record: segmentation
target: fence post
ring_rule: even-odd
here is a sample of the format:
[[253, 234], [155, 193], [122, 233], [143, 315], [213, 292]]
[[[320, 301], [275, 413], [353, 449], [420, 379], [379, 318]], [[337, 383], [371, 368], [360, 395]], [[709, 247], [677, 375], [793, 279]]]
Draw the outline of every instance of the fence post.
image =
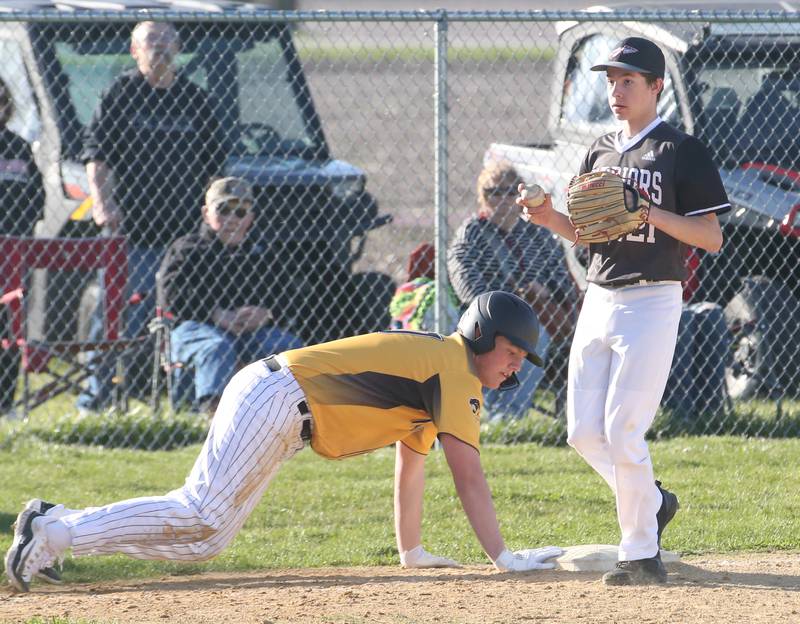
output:
[[446, 256], [448, 236], [448, 199], [447, 195], [448, 185], [447, 171], [448, 165], [448, 120], [447, 79], [448, 23], [446, 10], [440, 10], [435, 25], [436, 46], [435, 51], [434, 95], [435, 155], [435, 196], [434, 200], [435, 212], [435, 253], [436, 291], [435, 324], [436, 331], [440, 333], [449, 333], [450, 328], [445, 328], [447, 294], [446, 290], [447, 278]]

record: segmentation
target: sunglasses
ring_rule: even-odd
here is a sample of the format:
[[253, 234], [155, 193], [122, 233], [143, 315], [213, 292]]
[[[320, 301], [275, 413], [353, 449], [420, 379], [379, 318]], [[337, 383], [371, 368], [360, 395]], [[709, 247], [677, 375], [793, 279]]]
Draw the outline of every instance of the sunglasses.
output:
[[500, 198], [504, 197], [515, 196], [519, 194], [516, 186], [497, 186], [495, 187], [488, 187], [483, 189], [484, 196], [488, 198]]
[[220, 216], [235, 216], [240, 219], [247, 217], [251, 212], [249, 207], [244, 207], [237, 204], [230, 204], [224, 203], [215, 208], [216, 213]]

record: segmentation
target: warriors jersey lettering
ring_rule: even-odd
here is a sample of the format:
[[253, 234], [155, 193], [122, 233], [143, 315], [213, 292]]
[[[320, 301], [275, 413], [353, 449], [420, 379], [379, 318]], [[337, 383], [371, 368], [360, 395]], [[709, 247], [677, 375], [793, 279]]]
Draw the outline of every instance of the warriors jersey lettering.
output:
[[[580, 174], [595, 170], [613, 171], [635, 184], [646, 189], [654, 206], [679, 215], [692, 216], [715, 213], [722, 214], [730, 210], [730, 204], [718, 171], [705, 147], [699, 140], [676, 129], [658, 118], [639, 134], [623, 142], [621, 133], [609, 133], [597, 139], [588, 152], [582, 164]], [[653, 281], [683, 281], [686, 277], [685, 261], [686, 245], [647, 223], [640, 231], [628, 235], [616, 241], [590, 245], [590, 262], [587, 277], [588, 281], [603, 286], [614, 286], [640, 280]]]
[[479, 426], [482, 386], [473, 368], [467, 345], [458, 333], [448, 336], [404, 331], [391, 331], [358, 336], [284, 352], [279, 357], [290, 369], [305, 394], [315, 421], [311, 445], [314, 451], [327, 458], [338, 458], [371, 451], [399, 441], [418, 453], [427, 454], [438, 433], [448, 433], [477, 449], [479, 445]]

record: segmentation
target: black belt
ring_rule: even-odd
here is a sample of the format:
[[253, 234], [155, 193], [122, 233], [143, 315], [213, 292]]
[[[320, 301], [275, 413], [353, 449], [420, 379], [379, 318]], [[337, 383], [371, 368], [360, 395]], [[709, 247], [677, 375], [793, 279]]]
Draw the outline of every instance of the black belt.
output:
[[675, 280], [654, 280], [634, 279], [629, 280], [625, 280], [602, 284], [597, 284], [604, 288], [618, 288], [636, 285], [649, 285], [669, 283]]
[[[311, 413], [305, 400], [301, 400], [297, 405], [298, 410], [301, 415], [308, 416], [308, 418], [304, 419], [302, 424], [300, 438], [305, 441], [310, 441], [312, 437], [312, 429], [311, 425], [312, 421], [311, 417]], [[264, 359], [265, 364], [270, 371], [275, 372], [279, 371], [282, 367], [275, 356], [273, 355]]]
[[278, 361], [275, 355], [271, 355], [263, 360], [270, 371], [275, 372], [279, 371], [282, 367]]
[[[301, 430], [300, 436], [303, 441], [310, 441], [312, 438], [312, 428], [311, 426], [312, 420], [310, 417], [303, 420]], [[302, 414], [310, 414], [306, 405], [305, 400], [298, 405], [298, 409], [300, 409]], [[304, 407], [306, 411], [302, 411]]]

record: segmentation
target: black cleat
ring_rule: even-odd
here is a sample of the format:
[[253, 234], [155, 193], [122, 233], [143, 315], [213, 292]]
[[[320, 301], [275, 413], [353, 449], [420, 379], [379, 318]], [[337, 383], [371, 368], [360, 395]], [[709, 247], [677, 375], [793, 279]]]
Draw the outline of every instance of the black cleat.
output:
[[41, 569], [34, 575], [36, 579], [46, 582], [50, 584], [59, 585], [63, 584], [63, 580], [59, 571], [55, 566], [49, 566]]
[[680, 506], [677, 496], [661, 487], [661, 481], [654, 481], [662, 496], [662, 502], [656, 516], [657, 522], [657, 538], [658, 548], [661, 549], [661, 536], [668, 523], [672, 520]]
[[5, 556], [5, 569], [8, 580], [15, 590], [21, 592], [28, 592], [32, 574], [25, 572], [26, 564], [33, 554], [41, 550], [34, 536], [33, 525], [33, 520], [44, 515], [27, 506], [18, 516], [15, 525], [14, 541]]
[[606, 573], [602, 578], [603, 584], [614, 586], [665, 584], [667, 581], [667, 573], [659, 554], [651, 558], [627, 561], [619, 561], [613, 570]]
[[[34, 575], [37, 579], [52, 584], [61, 585], [63, 581], [59, 570], [54, 566], [48, 566], [40, 570]], [[39, 499], [30, 499], [25, 507], [25, 511], [37, 512], [41, 514], [45, 514], [58, 505]], [[54, 513], [55, 517], [59, 517], [63, 511], [63, 505]], [[18, 523], [15, 521], [12, 526], [16, 533]]]

